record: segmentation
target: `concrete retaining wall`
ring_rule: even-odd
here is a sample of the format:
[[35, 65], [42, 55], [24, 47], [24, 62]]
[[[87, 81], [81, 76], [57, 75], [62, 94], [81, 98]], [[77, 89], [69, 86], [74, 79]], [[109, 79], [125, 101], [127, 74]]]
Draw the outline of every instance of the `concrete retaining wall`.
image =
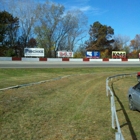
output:
[[47, 61], [51, 62], [52, 61], [56, 61], [54, 62], [59, 61], [59, 62], [62, 61], [68, 61], [75, 62], [73, 61], [78, 62], [82, 62], [83, 60], [83, 62], [87, 61], [92, 62], [101, 62], [103, 61], [108, 62], [106, 61], [115, 62], [122, 62], [120, 61], [124, 62], [123, 61], [127, 62], [125, 61], [134, 62], [132, 61], [136, 62], [140, 61], [140, 59], [112, 59], [108, 58], [98, 59], [82, 58], [29, 58], [21, 57], [23, 58], [8, 57], [0, 57], [0, 61]]

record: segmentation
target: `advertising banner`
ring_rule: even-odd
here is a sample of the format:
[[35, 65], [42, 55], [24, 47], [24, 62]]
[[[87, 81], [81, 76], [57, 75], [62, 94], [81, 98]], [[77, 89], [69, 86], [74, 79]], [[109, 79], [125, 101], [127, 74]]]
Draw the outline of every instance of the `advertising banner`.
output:
[[73, 52], [71, 51], [57, 51], [57, 57], [63, 58], [64, 57], [69, 57], [67, 58], [73, 57]]
[[24, 48], [24, 55], [25, 57], [29, 56], [34, 57], [44, 57], [44, 48]]
[[89, 58], [93, 58], [97, 59], [100, 58], [100, 52], [98, 51], [87, 51], [86, 53], [86, 57]]
[[126, 52], [124, 51], [112, 51], [112, 58], [113, 58], [117, 59], [126, 58]]

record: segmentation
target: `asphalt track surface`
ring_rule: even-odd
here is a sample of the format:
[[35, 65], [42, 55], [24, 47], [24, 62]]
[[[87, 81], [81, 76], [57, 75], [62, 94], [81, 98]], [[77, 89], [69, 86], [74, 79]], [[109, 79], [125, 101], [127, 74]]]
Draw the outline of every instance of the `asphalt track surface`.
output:
[[0, 68], [72, 68], [89, 67], [140, 67], [140, 62], [131, 62], [127, 61], [121, 62], [111, 62], [107, 61], [99, 62], [71, 62], [70, 61], [66, 62], [65, 61], [59, 62], [49, 62], [43, 61], [45, 62], [39, 61], [40, 62], [32, 61], [33, 62], [29, 61], [24, 62], [26, 61], [0, 61]]

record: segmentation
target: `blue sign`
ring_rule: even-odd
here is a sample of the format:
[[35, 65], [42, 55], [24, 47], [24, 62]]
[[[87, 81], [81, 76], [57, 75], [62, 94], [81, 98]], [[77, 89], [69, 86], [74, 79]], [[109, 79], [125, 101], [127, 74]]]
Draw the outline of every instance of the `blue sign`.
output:
[[98, 51], [87, 51], [86, 53], [86, 57], [89, 58], [100, 58], [100, 52]]

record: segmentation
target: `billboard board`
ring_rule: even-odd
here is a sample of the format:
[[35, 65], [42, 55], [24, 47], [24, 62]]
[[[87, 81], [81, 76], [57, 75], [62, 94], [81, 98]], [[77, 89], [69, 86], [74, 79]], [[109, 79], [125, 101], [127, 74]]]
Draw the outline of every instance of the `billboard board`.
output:
[[34, 57], [44, 57], [44, 48], [24, 48], [24, 55], [25, 57], [29, 56]]
[[98, 51], [87, 51], [86, 53], [86, 57], [89, 58], [96, 58], [94, 59], [100, 58], [100, 52]]
[[71, 51], [57, 51], [57, 57], [63, 58], [64, 57], [69, 57], [67, 58], [73, 57], [73, 52]]
[[112, 51], [112, 58], [113, 58], [117, 59], [126, 58], [126, 52], [124, 51]]

